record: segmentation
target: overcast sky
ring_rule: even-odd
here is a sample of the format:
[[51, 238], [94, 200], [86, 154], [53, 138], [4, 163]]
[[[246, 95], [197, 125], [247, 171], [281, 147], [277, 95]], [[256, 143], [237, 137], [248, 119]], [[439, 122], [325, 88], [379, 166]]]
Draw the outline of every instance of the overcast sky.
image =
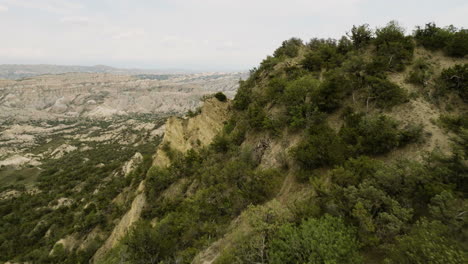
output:
[[468, 0], [391, 0], [221, 0], [0, 0], [0, 64], [42, 64], [88, 65], [103, 64], [112, 66], [163, 69], [171, 68], [210, 71], [246, 70], [255, 66], [286, 39], [296, 36], [308, 41], [311, 37], [330, 37], [337, 38], [346, 33], [352, 26], [367, 23], [373, 27], [385, 25], [389, 20], [396, 20], [410, 32], [416, 26], [432, 21], [441, 26], [452, 24], [458, 27], [468, 28]]

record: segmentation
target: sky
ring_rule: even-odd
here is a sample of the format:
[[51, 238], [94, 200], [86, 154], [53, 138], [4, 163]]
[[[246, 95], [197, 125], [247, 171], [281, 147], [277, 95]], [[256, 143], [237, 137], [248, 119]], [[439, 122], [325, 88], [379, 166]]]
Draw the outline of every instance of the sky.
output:
[[464, 0], [391, 0], [243, 0], [0, 0], [0, 64], [24, 64], [105, 65], [126, 68], [169, 69], [181, 69], [199, 71], [236, 71], [247, 70], [257, 65], [286, 39], [297, 37], [307, 41], [314, 37], [327, 38], [338, 38], [347, 33], [352, 26], [367, 23], [373, 28], [383, 26], [391, 20], [396, 20], [411, 33], [415, 26], [433, 22], [440, 26], [452, 25], [468, 28], [468, 1]]

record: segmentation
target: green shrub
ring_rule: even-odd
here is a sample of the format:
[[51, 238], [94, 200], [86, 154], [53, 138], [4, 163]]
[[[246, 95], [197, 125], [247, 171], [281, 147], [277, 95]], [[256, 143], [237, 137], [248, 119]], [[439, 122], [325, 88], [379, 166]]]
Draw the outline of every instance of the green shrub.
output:
[[258, 129], [260, 130], [264, 128], [264, 122], [267, 117], [265, 112], [263, 108], [260, 106], [256, 104], [252, 104], [248, 107], [247, 112], [248, 122], [251, 128]]
[[234, 99], [233, 106], [236, 110], [244, 110], [248, 107], [252, 100], [251, 97], [252, 97], [252, 93], [251, 88], [246, 81], [240, 81], [238, 90]]
[[459, 264], [466, 263], [466, 258], [461, 248], [448, 237], [447, 236], [447, 228], [439, 222], [435, 221], [430, 222], [424, 219], [419, 221], [409, 234], [399, 238], [396, 246], [391, 248], [389, 256], [385, 263], [411, 264], [416, 263], [436, 263]]
[[464, 129], [468, 129], [468, 115], [441, 115], [440, 120], [444, 126], [445, 127], [455, 132], [455, 133], [459, 133]]
[[266, 88], [266, 95], [269, 101], [273, 102], [281, 98], [287, 84], [287, 83], [286, 79], [278, 77], [275, 77], [269, 81], [268, 85]]
[[393, 70], [400, 71], [404, 69], [405, 64], [409, 63], [413, 59], [414, 45], [411, 36], [405, 36], [404, 29], [399, 26], [396, 22], [392, 21], [386, 27], [380, 28], [376, 30], [376, 37], [373, 41], [376, 47], [376, 60], [380, 62], [385, 65], [385, 70]]
[[419, 26], [417, 26], [414, 32], [414, 37], [419, 45], [423, 46], [427, 49], [432, 50], [442, 49], [446, 47], [446, 46], [453, 34], [453, 29], [449, 28], [444, 29], [437, 27], [435, 23], [426, 24], [424, 29]]
[[326, 166], [332, 166], [340, 163], [344, 161], [345, 155], [344, 146], [341, 140], [331, 128], [326, 125], [319, 125], [314, 127], [313, 129], [305, 139], [300, 142], [291, 152], [296, 161], [301, 165], [301, 167], [308, 170]]
[[424, 29], [418, 26], [414, 32], [414, 36], [418, 44], [430, 50], [434, 50], [443, 49], [447, 55], [455, 57], [465, 57], [468, 53], [468, 30], [464, 29], [458, 29], [452, 26], [444, 28], [439, 28], [433, 23], [427, 23]]
[[288, 113], [289, 120], [289, 124], [291, 127], [296, 129], [305, 127], [308, 121], [308, 117], [312, 114], [313, 110], [313, 105], [306, 103], [307, 99], [312, 93], [318, 89], [319, 85], [319, 81], [312, 76], [307, 75], [296, 80], [289, 82], [285, 89], [282, 99], [282, 102], [286, 105]]
[[159, 196], [160, 192], [167, 188], [171, 184], [174, 182], [175, 178], [169, 170], [165, 168], [161, 168], [156, 166], [152, 166], [149, 170], [146, 177], [146, 182], [147, 188], [146, 188], [148, 197], [154, 197]]
[[218, 92], [213, 96], [217, 99], [222, 102], [228, 101], [227, 100], [227, 98], [225, 94], [221, 92]]
[[231, 143], [227, 135], [223, 134], [219, 134], [215, 136], [211, 144], [212, 148], [217, 152], [221, 152], [224, 153], [228, 151], [230, 147], [230, 143]]
[[468, 30], [466, 29], [461, 29], [461, 30], [453, 34], [452, 38], [448, 41], [445, 51], [449, 56], [458, 57], [465, 57], [468, 53]]
[[123, 241], [127, 248], [127, 259], [133, 263], [151, 263], [156, 264], [168, 260], [173, 256], [176, 245], [177, 238], [172, 236], [168, 236], [160, 232], [149, 223], [141, 220], [128, 234]]
[[284, 41], [280, 47], [274, 52], [274, 57], [277, 58], [284, 57], [288, 57], [292, 58], [298, 56], [299, 49], [304, 45], [301, 39], [295, 38], [291, 38], [291, 39]]
[[349, 145], [350, 151], [356, 155], [365, 154], [372, 154], [372, 155], [385, 153], [399, 146], [399, 133], [396, 121], [382, 115], [374, 117], [367, 117], [362, 114], [351, 114], [345, 118], [345, 123], [339, 133], [344, 142]]
[[316, 92], [312, 96], [312, 102], [316, 104], [319, 110], [325, 112], [331, 112], [337, 109], [341, 106], [346, 95], [350, 93], [352, 84], [347, 75], [342, 72], [338, 70], [328, 72], [325, 76], [325, 80], [321, 84]]
[[323, 43], [309, 44], [309, 46], [312, 46], [311, 49], [305, 56], [301, 63], [304, 68], [310, 71], [319, 71], [322, 69], [332, 69], [340, 65], [343, 60], [342, 54], [338, 52], [338, 48], [335, 42], [328, 41], [330, 42], [323, 41]]
[[342, 219], [326, 215], [319, 219], [310, 219], [305, 221], [298, 227], [288, 224], [281, 227], [270, 243], [269, 255], [269, 263], [273, 264], [294, 263], [314, 264], [317, 263], [362, 263], [362, 260], [358, 252], [359, 246], [355, 236], [355, 232], [352, 228], [345, 225]]
[[468, 64], [458, 64], [450, 68], [443, 70], [440, 76], [438, 89], [440, 94], [443, 94], [447, 90], [453, 90], [458, 93], [461, 98], [465, 101], [468, 101]]
[[423, 59], [419, 59], [417, 60], [416, 60], [411, 70], [407, 79], [408, 82], [413, 84], [418, 85], [425, 87], [427, 86], [429, 81], [433, 74], [433, 71], [431, 66], [428, 62]]
[[355, 48], [359, 49], [367, 46], [371, 41], [373, 37], [373, 33], [368, 24], [364, 24], [360, 26], [354, 26], [351, 30], [350, 34], [348, 34], [352, 41]]
[[370, 102], [375, 102], [377, 107], [384, 108], [390, 108], [394, 106], [402, 103], [407, 100], [407, 94], [405, 90], [404, 90], [396, 84], [393, 83], [388, 80], [373, 76], [366, 76], [365, 81], [367, 85], [367, 96], [366, 101], [367, 107]]

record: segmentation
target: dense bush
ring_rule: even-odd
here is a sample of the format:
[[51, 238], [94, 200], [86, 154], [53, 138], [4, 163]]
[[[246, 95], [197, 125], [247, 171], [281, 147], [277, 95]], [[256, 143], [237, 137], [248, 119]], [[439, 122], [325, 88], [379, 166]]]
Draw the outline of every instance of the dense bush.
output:
[[373, 37], [373, 33], [368, 24], [363, 24], [365, 25], [357, 26], [353, 26], [349, 35], [355, 48], [359, 49], [364, 47], [368, 45], [371, 41]]
[[396, 246], [392, 248], [389, 258], [384, 262], [389, 264], [396, 263], [400, 264], [427, 263], [438, 263], [457, 264], [466, 263], [466, 258], [462, 250], [455, 241], [447, 237], [447, 227], [439, 222], [435, 221], [430, 222], [424, 219], [416, 224], [408, 235], [400, 237]]
[[376, 56], [375, 60], [382, 64], [383, 69], [400, 71], [404, 69], [405, 64], [409, 63], [413, 59], [414, 46], [412, 38], [409, 36], [405, 36], [404, 31], [396, 22], [392, 21], [387, 26], [376, 30], [376, 36], [373, 42], [376, 48]]
[[433, 74], [432, 66], [426, 61], [422, 59], [417, 59], [414, 63], [410, 72], [406, 80], [410, 83], [421, 86], [426, 87]]
[[282, 99], [282, 101], [286, 106], [288, 112], [289, 122], [290, 126], [295, 129], [300, 128], [304, 128], [307, 124], [308, 120], [310, 116], [313, 111], [313, 105], [307, 103], [308, 98], [310, 98], [311, 94], [318, 89], [319, 83], [317, 79], [310, 75], [306, 75], [296, 80], [290, 82], [286, 85], [284, 93]]
[[311, 128], [309, 133], [304, 140], [299, 143], [297, 147], [292, 150], [292, 154], [295, 160], [299, 162], [302, 168], [307, 169], [315, 169], [320, 167], [337, 165], [344, 161], [345, 155], [345, 146], [341, 140], [331, 128], [325, 125], [318, 125]]
[[414, 37], [417, 41], [417, 43], [427, 49], [432, 50], [442, 49], [446, 47], [450, 39], [453, 34], [453, 28], [447, 28], [445, 29], [437, 27], [434, 23], [429, 23], [425, 25], [425, 28], [421, 28], [420, 26], [417, 26], [414, 32]]
[[[338, 47], [336, 43], [331, 41], [320, 43], [322, 42], [315, 41], [319, 43], [309, 43], [310, 50], [305, 56], [301, 63], [304, 68], [310, 71], [319, 71], [322, 69], [332, 69], [340, 65], [343, 60], [343, 55], [339, 52]], [[341, 48], [346, 49], [345, 46]]]
[[363, 114], [350, 114], [345, 117], [345, 124], [340, 130], [339, 134], [343, 141], [348, 145], [349, 151], [355, 155], [366, 154], [374, 155], [385, 153], [397, 147], [407, 143], [416, 141], [420, 138], [422, 131], [420, 126], [413, 127], [409, 127], [405, 129], [398, 129], [398, 123], [394, 120], [383, 115], [372, 117], [367, 117]]
[[414, 36], [418, 44], [430, 50], [434, 50], [443, 49], [447, 55], [457, 57], [463, 57], [468, 54], [468, 30], [464, 29], [457, 30], [455, 27], [451, 26], [444, 28], [437, 27], [434, 23], [427, 23], [424, 29], [418, 26], [414, 32]]
[[248, 83], [249, 82], [244, 81], [240, 81], [238, 90], [234, 99], [233, 106], [236, 110], [245, 110], [251, 102], [251, 88]]
[[223, 102], [227, 101], [227, 98], [225, 94], [221, 92], [219, 92], [215, 94], [214, 97], [220, 101]]
[[439, 87], [438, 85], [439, 93], [443, 93], [447, 90], [453, 90], [459, 94], [464, 101], [468, 101], [468, 64], [458, 64], [450, 68], [443, 70], [440, 76], [439, 81]]
[[362, 260], [358, 252], [359, 246], [355, 236], [355, 232], [352, 228], [345, 225], [342, 219], [327, 215], [319, 219], [312, 219], [306, 220], [298, 227], [288, 224], [281, 227], [270, 243], [269, 255], [269, 263], [273, 264], [292, 263], [303, 263], [307, 264], [322, 263], [362, 263]]
[[132, 263], [149, 263], [156, 264], [169, 260], [172, 255], [177, 240], [173, 237], [166, 236], [158, 230], [152, 227], [151, 224], [141, 220], [137, 225], [133, 227], [128, 236], [122, 241], [128, 248], [126, 256], [126, 260]]
[[390, 108], [394, 106], [402, 103], [407, 100], [407, 92], [397, 85], [385, 79], [373, 76], [366, 76], [365, 81], [367, 86], [365, 91], [367, 94], [366, 101], [366, 105], [368, 109], [369, 103], [375, 102], [376, 106], [382, 108]]
[[455, 32], [450, 40], [449, 40], [445, 49], [447, 55], [455, 57], [465, 57], [468, 53], [468, 30], [466, 29], [462, 29], [457, 32]]
[[291, 57], [289, 58], [295, 57], [297, 56], [300, 48], [304, 45], [302, 41], [303, 40], [301, 40], [297, 38], [291, 38], [291, 39], [284, 41], [280, 47], [276, 50], [275, 49], [274, 56], [275, 58], [286, 57]]
[[352, 83], [346, 74], [338, 70], [333, 70], [335, 71], [330, 71], [325, 74], [324, 80], [321, 84], [316, 92], [312, 94], [312, 101], [317, 107], [320, 111], [327, 112], [331, 112], [339, 108], [342, 104], [345, 97], [349, 94], [352, 89]]

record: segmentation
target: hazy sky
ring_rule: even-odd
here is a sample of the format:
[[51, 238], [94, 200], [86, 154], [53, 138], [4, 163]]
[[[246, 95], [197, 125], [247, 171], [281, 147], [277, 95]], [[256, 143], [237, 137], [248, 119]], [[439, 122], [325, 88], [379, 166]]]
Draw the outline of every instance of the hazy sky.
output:
[[372, 27], [381, 26], [392, 20], [396, 20], [410, 32], [418, 25], [433, 21], [442, 26], [453, 24], [458, 27], [468, 27], [468, 0], [423, 1], [415, 0], [281, 0], [72, 0], [0, 0], [0, 64], [19, 63], [73, 64], [84, 65], [103, 64], [120, 67], [161, 68], [173, 68], [199, 70], [246, 70], [255, 66], [267, 55], [272, 53], [284, 40], [294, 36], [307, 40], [313, 37], [339, 37], [344, 34], [355, 24], [369, 23]]

